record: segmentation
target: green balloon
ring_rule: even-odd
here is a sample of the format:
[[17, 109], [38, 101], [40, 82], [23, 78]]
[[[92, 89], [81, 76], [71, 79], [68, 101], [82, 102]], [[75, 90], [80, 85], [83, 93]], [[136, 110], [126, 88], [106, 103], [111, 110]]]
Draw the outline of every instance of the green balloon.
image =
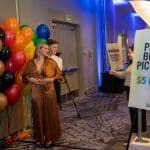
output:
[[21, 25], [20, 28], [20, 30], [25, 27], [29, 27], [29, 25]]
[[37, 37], [37, 33], [35, 31], [32, 39], [32, 40], [36, 46], [38, 38]]
[[32, 85], [30, 83], [28, 84], [23, 88], [22, 93], [23, 96], [26, 96], [30, 94], [32, 89]]
[[38, 40], [37, 38], [37, 42], [36, 45], [42, 43], [46, 43], [47, 45], [47, 40], [43, 38], [39, 38]]

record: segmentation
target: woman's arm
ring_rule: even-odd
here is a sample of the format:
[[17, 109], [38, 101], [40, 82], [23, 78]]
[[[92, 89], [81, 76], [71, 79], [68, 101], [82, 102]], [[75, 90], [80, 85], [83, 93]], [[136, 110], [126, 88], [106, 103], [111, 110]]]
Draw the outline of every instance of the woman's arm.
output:
[[45, 63], [45, 72], [46, 76], [43, 80], [43, 84], [45, 84], [53, 82], [57, 80], [61, 81], [63, 78], [62, 72], [59, 67], [58, 67], [56, 62], [52, 59], [47, 59], [47, 61]]
[[56, 73], [54, 79], [54, 80], [58, 80], [62, 81], [63, 79], [63, 74], [60, 68], [56, 65], [56, 72], [55, 70]]
[[38, 78], [33, 78], [32, 75], [32, 65], [30, 60], [26, 65], [24, 72], [22, 75], [22, 79], [24, 83], [26, 83], [30, 82], [34, 84], [41, 84], [42, 80]]
[[53, 77], [52, 78], [48, 77], [44, 78], [43, 80], [43, 84], [45, 84], [53, 82], [57, 80], [61, 81], [63, 79], [62, 72], [57, 66], [56, 69], [56, 75]]
[[113, 75], [121, 79], [125, 79], [126, 75], [125, 71], [120, 71], [110, 70], [109, 73], [111, 75]]

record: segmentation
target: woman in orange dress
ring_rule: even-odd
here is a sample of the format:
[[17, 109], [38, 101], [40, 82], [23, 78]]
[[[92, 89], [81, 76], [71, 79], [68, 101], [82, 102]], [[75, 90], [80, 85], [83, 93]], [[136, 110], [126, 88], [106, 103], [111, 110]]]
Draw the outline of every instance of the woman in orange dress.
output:
[[54, 60], [47, 57], [48, 55], [49, 49], [48, 51], [48, 46], [49, 45], [41, 43], [43, 44], [40, 44], [36, 47], [35, 52], [34, 58], [27, 63], [23, 77], [24, 80], [32, 83], [32, 93], [33, 113], [33, 121], [34, 129], [33, 136], [37, 143], [37, 147], [42, 147], [44, 143], [47, 148], [52, 146], [52, 142], [56, 140], [60, 137], [61, 131], [60, 127], [59, 112], [56, 99], [56, 95], [54, 86], [53, 82], [58, 79], [61, 80], [62, 78], [62, 74], [55, 61]]

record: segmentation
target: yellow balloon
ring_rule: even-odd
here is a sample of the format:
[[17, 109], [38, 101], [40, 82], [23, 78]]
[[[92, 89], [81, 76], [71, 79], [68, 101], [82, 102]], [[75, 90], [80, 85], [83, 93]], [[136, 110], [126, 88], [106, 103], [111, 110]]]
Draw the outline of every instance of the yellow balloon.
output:
[[7, 97], [2, 93], [0, 93], [0, 112], [1, 112], [6, 109], [8, 102], [7, 101]]
[[31, 53], [26, 53], [26, 55], [27, 61], [33, 58], [34, 54], [34, 52], [29, 52]]
[[26, 46], [24, 49], [24, 52], [27, 53], [34, 53], [35, 49], [35, 47], [33, 41], [30, 41]]

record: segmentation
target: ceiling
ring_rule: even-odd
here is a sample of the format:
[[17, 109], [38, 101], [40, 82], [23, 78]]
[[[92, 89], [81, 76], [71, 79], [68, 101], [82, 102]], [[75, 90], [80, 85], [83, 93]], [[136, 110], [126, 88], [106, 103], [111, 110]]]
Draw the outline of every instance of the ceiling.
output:
[[126, 14], [129, 13], [136, 13], [138, 17], [139, 16], [149, 27], [150, 25], [150, 1], [148, 0], [113, 0], [113, 3], [116, 8], [119, 12], [126, 13]]
[[138, 15], [146, 22], [149, 27], [150, 25], [150, 1], [139, 0], [137, 1], [130, 1], [130, 3]]

